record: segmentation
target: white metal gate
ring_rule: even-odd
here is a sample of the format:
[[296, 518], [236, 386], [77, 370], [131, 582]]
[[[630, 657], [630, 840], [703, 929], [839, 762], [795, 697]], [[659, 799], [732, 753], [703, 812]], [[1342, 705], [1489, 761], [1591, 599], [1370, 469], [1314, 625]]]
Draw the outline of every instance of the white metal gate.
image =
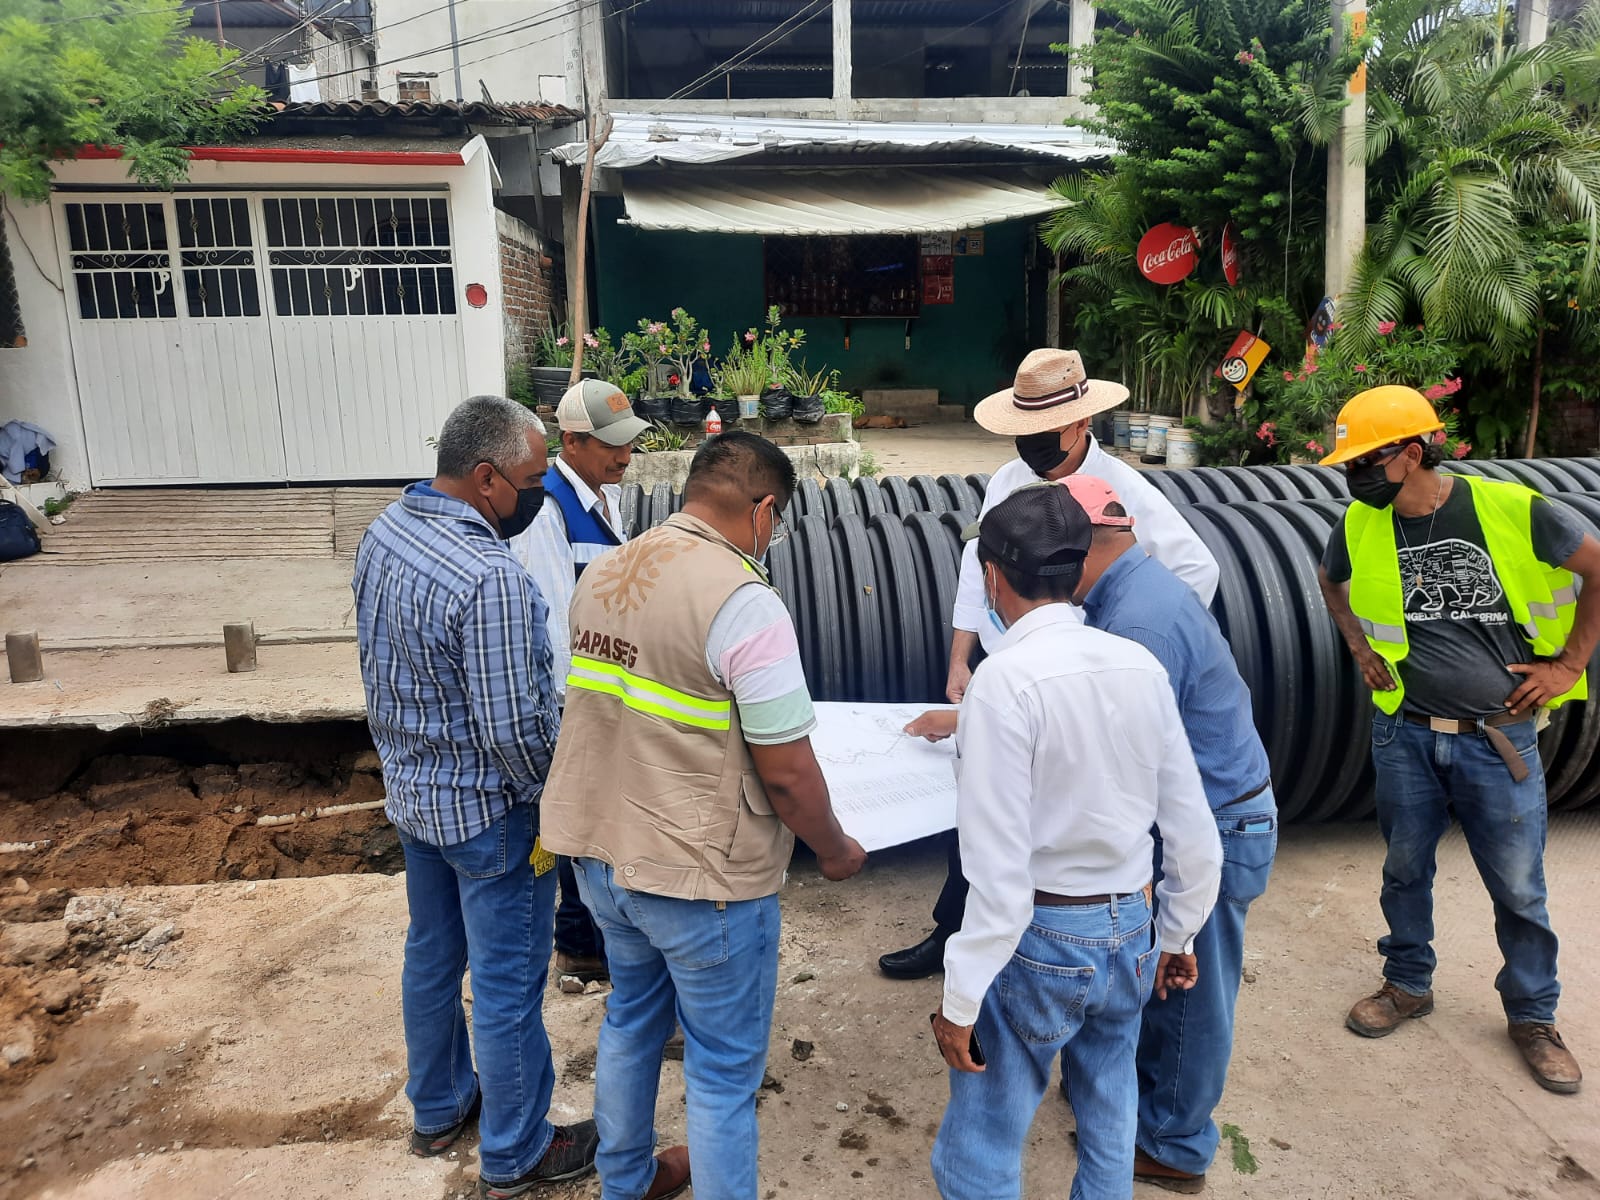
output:
[[464, 388], [462, 337], [456, 302], [448, 199], [443, 195], [193, 194], [148, 198], [121, 196], [58, 196], [56, 205], [91, 474], [95, 484], [397, 478], [427, 474], [432, 458], [426, 444]]

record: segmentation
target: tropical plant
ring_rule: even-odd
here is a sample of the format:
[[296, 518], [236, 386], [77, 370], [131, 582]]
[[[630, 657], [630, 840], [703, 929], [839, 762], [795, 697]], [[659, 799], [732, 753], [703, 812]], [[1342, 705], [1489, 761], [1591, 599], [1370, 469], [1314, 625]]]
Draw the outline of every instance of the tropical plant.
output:
[[192, 11], [175, 0], [7, 0], [0, 22], [0, 193], [36, 201], [48, 198], [52, 161], [86, 146], [119, 146], [129, 174], [141, 183], [169, 189], [186, 177], [190, 145], [236, 140], [271, 113], [261, 89], [240, 82], [237, 53], [187, 35]]
[[565, 323], [558, 325], [551, 320], [535, 341], [534, 354], [536, 365], [548, 367], [569, 367], [573, 364], [574, 352], [569, 328]]
[[652, 422], [649, 427], [640, 435], [635, 444], [635, 449], [646, 453], [683, 450], [688, 443], [691, 434], [660, 422]]
[[777, 306], [770, 306], [766, 313], [764, 330], [748, 329], [743, 336], [747, 351], [761, 360], [766, 366], [767, 382], [764, 386], [776, 386], [783, 384], [790, 374], [792, 353], [804, 345], [806, 335], [804, 330], [783, 330], [781, 311]]
[[524, 360], [516, 360], [509, 363], [506, 370], [505, 393], [507, 397], [529, 409], [537, 408], [538, 400], [529, 365]]
[[791, 362], [781, 381], [795, 396], [813, 396], [822, 394], [834, 387], [840, 373], [825, 366], [815, 371], [810, 371], [804, 362], [797, 365]]
[[850, 393], [830, 388], [823, 390], [821, 394], [824, 404], [824, 412], [829, 413], [849, 413], [854, 420], [865, 416], [864, 402], [858, 397]]
[[1384, 48], [1372, 65], [1368, 99], [1369, 239], [1340, 315], [1365, 345], [1379, 321], [1403, 320], [1412, 312], [1448, 339], [1485, 341], [1503, 358], [1531, 353], [1544, 300], [1536, 261], [1553, 225], [1576, 224], [1586, 248], [1574, 291], [1592, 295], [1600, 268], [1600, 135], [1594, 116], [1600, 101], [1600, 7], [1590, 6], [1578, 24], [1534, 48], [1517, 48], [1505, 0], [1489, 9], [1457, 0], [1380, 0], [1372, 14]]
[[721, 365], [713, 371], [713, 377], [717, 384], [729, 394], [735, 396], [759, 395], [769, 384], [768, 369], [766, 361], [752, 349], [741, 346], [736, 340], [725, 356]]

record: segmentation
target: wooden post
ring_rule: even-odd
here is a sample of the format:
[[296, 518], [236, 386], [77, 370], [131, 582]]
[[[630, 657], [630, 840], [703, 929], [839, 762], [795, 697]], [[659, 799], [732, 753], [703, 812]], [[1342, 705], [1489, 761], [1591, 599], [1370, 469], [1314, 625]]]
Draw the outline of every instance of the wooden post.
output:
[[44, 677], [38, 632], [21, 633], [7, 633], [5, 641], [11, 683], [40, 682]]
[[568, 386], [576, 386], [582, 376], [585, 347], [584, 339], [588, 332], [587, 292], [587, 253], [589, 240], [591, 191], [597, 154], [609, 138], [613, 125], [611, 117], [607, 115], [596, 136], [592, 135], [588, 145], [579, 204], [579, 233], [576, 251], [575, 281], [571, 309], [571, 323], [574, 360]]
[[256, 649], [256, 637], [252, 622], [225, 624], [223, 628], [225, 654], [227, 669], [230, 673], [254, 672], [257, 666]]

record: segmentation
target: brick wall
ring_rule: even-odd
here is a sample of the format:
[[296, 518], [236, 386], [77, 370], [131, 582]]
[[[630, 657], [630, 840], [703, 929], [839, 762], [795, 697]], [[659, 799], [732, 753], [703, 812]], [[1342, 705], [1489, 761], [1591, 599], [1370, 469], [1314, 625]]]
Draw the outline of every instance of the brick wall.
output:
[[552, 257], [546, 253], [540, 234], [530, 226], [503, 212], [496, 212], [502, 276], [504, 334], [507, 362], [527, 361], [540, 334], [550, 323], [552, 310], [565, 311], [564, 282], [555, 264], [543, 266]]

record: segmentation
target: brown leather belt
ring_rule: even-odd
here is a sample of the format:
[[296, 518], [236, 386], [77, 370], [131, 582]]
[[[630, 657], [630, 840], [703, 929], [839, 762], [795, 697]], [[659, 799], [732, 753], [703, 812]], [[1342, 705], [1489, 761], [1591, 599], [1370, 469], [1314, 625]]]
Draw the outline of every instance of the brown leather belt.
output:
[[[1084, 896], [1064, 896], [1041, 890], [1035, 890], [1034, 903], [1038, 906], [1092, 906], [1128, 901], [1141, 894], [1140, 892], [1117, 895], [1107, 894]], [[1142, 892], [1148, 903], [1150, 897], [1151, 885], [1146, 885]]]
[[[1483, 734], [1504, 761], [1514, 781], [1520, 783], [1529, 777], [1529, 768], [1520, 754], [1500, 727], [1517, 724], [1533, 719], [1532, 714], [1515, 714], [1508, 711], [1481, 718]], [[1403, 716], [1408, 722], [1428, 727], [1434, 732], [1455, 735], [1477, 733], [1480, 725], [1480, 720], [1443, 718], [1407, 711]]]

